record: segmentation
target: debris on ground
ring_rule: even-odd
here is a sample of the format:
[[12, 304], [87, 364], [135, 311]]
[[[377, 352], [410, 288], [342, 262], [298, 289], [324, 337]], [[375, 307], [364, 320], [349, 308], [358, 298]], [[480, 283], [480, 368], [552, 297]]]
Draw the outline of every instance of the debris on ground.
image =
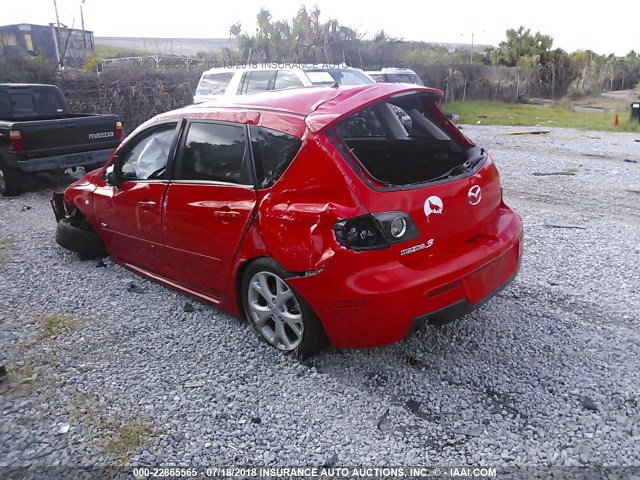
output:
[[586, 228], [585, 226], [573, 224], [557, 223], [546, 223], [545, 226], [549, 228], [553, 228], [574, 229], [580, 229], [585, 230]]
[[533, 172], [534, 177], [535, 176], [575, 176], [576, 172], [568, 171], [558, 171], [554, 172]]
[[201, 380], [197, 380], [195, 381], [191, 381], [187, 382], [184, 384], [184, 388], [199, 388], [204, 386], [205, 385], [205, 381]]
[[130, 283], [127, 290], [130, 292], [138, 294], [143, 294], [144, 292], [144, 290], [140, 287], [133, 283]]
[[548, 130], [528, 130], [524, 131], [519, 131], [500, 133], [499, 135], [515, 136], [516, 135], [539, 135], [548, 134], [552, 131]]

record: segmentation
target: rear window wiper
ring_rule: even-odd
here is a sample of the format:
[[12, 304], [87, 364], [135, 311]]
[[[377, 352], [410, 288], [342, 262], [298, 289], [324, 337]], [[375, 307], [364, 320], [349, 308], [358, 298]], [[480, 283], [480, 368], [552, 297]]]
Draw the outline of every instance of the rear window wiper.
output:
[[486, 157], [486, 153], [484, 149], [480, 149], [480, 154], [475, 157], [464, 162], [462, 166], [465, 168], [465, 171], [471, 170]]
[[484, 149], [481, 149], [481, 153], [477, 156], [471, 159], [467, 160], [461, 165], [457, 165], [443, 174], [435, 178], [430, 180], [430, 182], [433, 182], [451, 177], [452, 176], [459, 175], [467, 172], [471, 170], [481, 161], [485, 158], [485, 153]]

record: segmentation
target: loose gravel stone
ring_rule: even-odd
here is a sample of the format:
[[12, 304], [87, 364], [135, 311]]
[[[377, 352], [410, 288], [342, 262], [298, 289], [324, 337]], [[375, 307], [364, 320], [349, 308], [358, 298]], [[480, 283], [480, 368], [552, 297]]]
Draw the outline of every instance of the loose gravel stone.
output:
[[[245, 322], [139, 277], [109, 261], [84, 261], [54, 243], [55, 224], [48, 201], [49, 191], [72, 179], [37, 181], [32, 190], [15, 199], [0, 197], [0, 343], [10, 375], [0, 386], [0, 465], [107, 465], [116, 463], [157, 465], [365, 465], [627, 465], [640, 466], [640, 357], [634, 354], [640, 347], [640, 214], [637, 191], [640, 184], [640, 165], [622, 161], [639, 156], [634, 134], [589, 132], [552, 128], [549, 135], [505, 136], [510, 127], [464, 126], [464, 133], [489, 151], [501, 172], [505, 200], [524, 217], [525, 243], [521, 270], [514, 283], [477, 311], [445, 327], [427, 327], [401, 343], [371, 350], [341, 351], [329, 349], [303, 365], [260, 342]], [[575, 175], [534, 176], [533, 172], [575, 172]], [[585, 229], [547, 228], [548, 224], [580, 225]], [[68, 433], [56, 434], [61, 425], [69, 424]]]

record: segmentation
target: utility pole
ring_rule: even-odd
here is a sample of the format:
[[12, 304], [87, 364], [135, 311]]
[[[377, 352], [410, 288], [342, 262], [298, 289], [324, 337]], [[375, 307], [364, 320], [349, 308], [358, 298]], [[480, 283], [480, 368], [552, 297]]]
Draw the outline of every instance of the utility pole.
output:
[[57, 1], [53, 0], [56, 18], [56, 22], [55, 39], [57, 47], [58, 64], [62, 69], [64, 66], [64, 60], [61, 46], [60, 37], [60, 24], [58, 11], [57, 6]]
[[80, 6], [81, 22], [82, 33], [83, 39], [83, 53], [84, 63], [86, 66], [87, 58], [87, 47], [86, 36], [84, 20], [83, 11], [83, 6], [86, 0], [82, 0], [82, 2]]
[[474, 40], [474, 34], [472, 31], [471, 36], [471, 64], [473, 64], [473, 58]]

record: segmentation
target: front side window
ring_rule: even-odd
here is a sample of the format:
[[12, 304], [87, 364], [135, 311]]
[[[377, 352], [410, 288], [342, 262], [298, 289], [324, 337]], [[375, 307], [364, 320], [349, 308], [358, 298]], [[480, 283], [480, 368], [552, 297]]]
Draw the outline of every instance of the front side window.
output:
[[190, 123], [183, 152], [176, 174], [176, 180], [191, 180], [225, 182], [248, 185], [252, 183], [249, 160], [247, 153], [245, 126], [203, 122]]
[[161, 179], [165, 178], [168, 161], [175, 130], [176, 124], [169, 124], [153, 129], [150, 133], [144, 134], [140, 140], [136, 142], [128, 152], [124, 156], [122, 160], [122, 175], [124, 180], [140, 180]]

